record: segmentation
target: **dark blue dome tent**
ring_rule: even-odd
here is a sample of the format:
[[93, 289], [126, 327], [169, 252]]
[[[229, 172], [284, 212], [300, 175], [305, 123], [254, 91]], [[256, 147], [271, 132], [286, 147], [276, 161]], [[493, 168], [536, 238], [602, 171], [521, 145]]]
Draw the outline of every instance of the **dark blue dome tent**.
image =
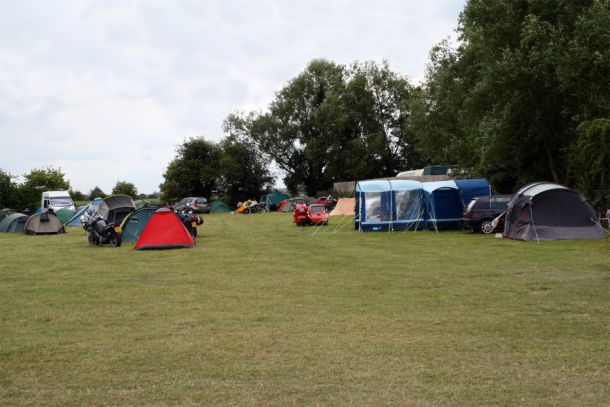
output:
[[390, 179], [358, 181], [355, 187], [356, 204], [355, 209], [355, 229], [362, 231], [382, 231], [418, 229], [424, 220], [423, 192], [421, 183], [417, 181]]
[[515, 195], [507, 208], [503, 237], [520, 240], [550, 240], [573, 239], [602, 239], [607, 235], [600, 223], [595, 210], [585, 198], [577, 192], [562, 185], [546, 182], [537, 182], [521, 188]]

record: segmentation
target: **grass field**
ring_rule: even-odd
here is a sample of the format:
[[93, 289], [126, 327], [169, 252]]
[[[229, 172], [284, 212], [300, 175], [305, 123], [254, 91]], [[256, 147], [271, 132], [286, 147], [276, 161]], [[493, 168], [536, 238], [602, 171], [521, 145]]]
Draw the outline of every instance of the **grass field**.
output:
[[608, 406], [610, 402], [610, 253], [606, 241], [517, 242], [464, 232], [356, 233], [350, 223], [337, 231], [336, 224], [320, 228], [297, 228], [290, 223], [290, 215], [274, 213], [247, 215], [206, 215], [196, 249], [138, 253], [128, 244], [117, 249], [89, 247], [82, 229], [70, 229], [67, 235], [47, 236], [0, 234], [0, 405], [8, 405], [402, 405], [479, 405]]

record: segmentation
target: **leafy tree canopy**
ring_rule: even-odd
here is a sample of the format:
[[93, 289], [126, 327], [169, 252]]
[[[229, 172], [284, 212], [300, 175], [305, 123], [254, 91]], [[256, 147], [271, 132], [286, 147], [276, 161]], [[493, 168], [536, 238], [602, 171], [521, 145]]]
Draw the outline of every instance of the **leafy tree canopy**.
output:
[[575, 2], [554, 0], [541, 2], [502, 0], [468, 1], [460, 17], [459, 25], [460, 45], [454, 49], [444, 42], [432, 50], [426, 82], [414, 101], [412, 129], [417, 135], [420, 151], [429, 161], [456, 163], [488, 178], [497, 191], [511, 192], [530, 181], [551, 180], [579, 188], [583, 181], [582, 174], [577, 174], [579, 155], [592, 138], [598, 137], [597, 142], [607, 145], [608, 140], [599, 140], [600, 122], [579, 132], [582, 123], [610, 118], [610, 14], [606, 1], [588, 0]]
[[189, 196], [202, 196], [209, 199], [214, 195], [232, 204], [250, 198], [257, 199], [261, 192], [267, 190], [274, 179], [269, 175], [268, 162], [260, 152], [255, 144], [250, 141], [240, 139], [236, 136], [230, 136], [218, 143], [208, 141], [201, 137], [191, 138], [178, 147], [175, 159], [170, 162], [164, 174], [164, 181], [160, 186], [163, 198], [167, 201], [174, 201]]
[[225, 131], [235, 136], [250, 140], [286, 173], [284, 181], [291, 192], [295, 193], [302, 188], [311, 196], [318, 191], [330, 189], [334, 181], [369, 178], [394, 175], [399, 170], [420, 165], [419, 156], [415, 148], [415, 140], [409, 132], [407, 124], [409, 116], [409, 99], [412, 89], [406, 78], [390, 70], [387, 64], [357, 63], [350, 66], [339, 65], [325, 60], [314, 60], [306, 67], [305, 71], [287, 83], [277, 94], [265, 113], [254, 112], [229, 115], [225, 122]]
[[107, 195], [99, 186], [95, 186], [89, 193], [89, 198], [90, 200], [94, 200], [96, 198], [102, 198], [102, 199], [107, 197]]
[[60, 168], [47, 167], [40, 169], [34, 169], [24, 176], [25, 181], [20, 188], [21, 189], [23, 202], [25, 206], [32, 210], [40, 205], [41, 195], [43, 191], [64, 190], [70, 190], [70, 185], [69, 181], [65, 179], [65, 175]]
[[138, 192], [137, 189], [134, 184], [126, 181], [117, 181], [117, 182], [112, 191], [112, 194], [122, 194], [130, 196], [134, 198], [138, 196]]

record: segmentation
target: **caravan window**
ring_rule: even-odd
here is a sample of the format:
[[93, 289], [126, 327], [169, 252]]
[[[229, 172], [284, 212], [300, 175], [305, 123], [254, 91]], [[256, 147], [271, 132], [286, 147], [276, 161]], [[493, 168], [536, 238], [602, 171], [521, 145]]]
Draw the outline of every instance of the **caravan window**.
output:
[[[69, 206], [73, 205], [73, 200], [69, 197], [59, 197], [55, 198], [50, 198], [50, 201], [51, 205], [56, 207], [59, 206]], [[45, 200], [45, 205], [47, 205], [47, 203]]]

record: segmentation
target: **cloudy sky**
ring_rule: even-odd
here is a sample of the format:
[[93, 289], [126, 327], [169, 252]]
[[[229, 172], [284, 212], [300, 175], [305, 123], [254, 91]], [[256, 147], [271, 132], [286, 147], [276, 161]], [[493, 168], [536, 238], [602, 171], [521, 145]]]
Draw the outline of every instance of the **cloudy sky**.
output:
[[430, 48], [444, 38], [453, 36], [464, 0], [287, 1], [121, 0], [85, 1], [72, 0], [60, 1], [0, 0], [0, 168], [13, 174], [23, 174], [34, 168], [49, 166], [61, 167], [74, 188], [87, 192], [97, 184], [108, 193], [118, 180], [133, 182], [142, 193], [157, 191], [164, 169], [185, 137], [202, 135], [215, 141], [222, 137], [222, 121], [232, 111], [264, 110], [278, 89], [295, 76], [314, 58], [325, 58], [344, 65], [357, 60], [389, 61], [391, 68], [416, 82], [423, 79]]

